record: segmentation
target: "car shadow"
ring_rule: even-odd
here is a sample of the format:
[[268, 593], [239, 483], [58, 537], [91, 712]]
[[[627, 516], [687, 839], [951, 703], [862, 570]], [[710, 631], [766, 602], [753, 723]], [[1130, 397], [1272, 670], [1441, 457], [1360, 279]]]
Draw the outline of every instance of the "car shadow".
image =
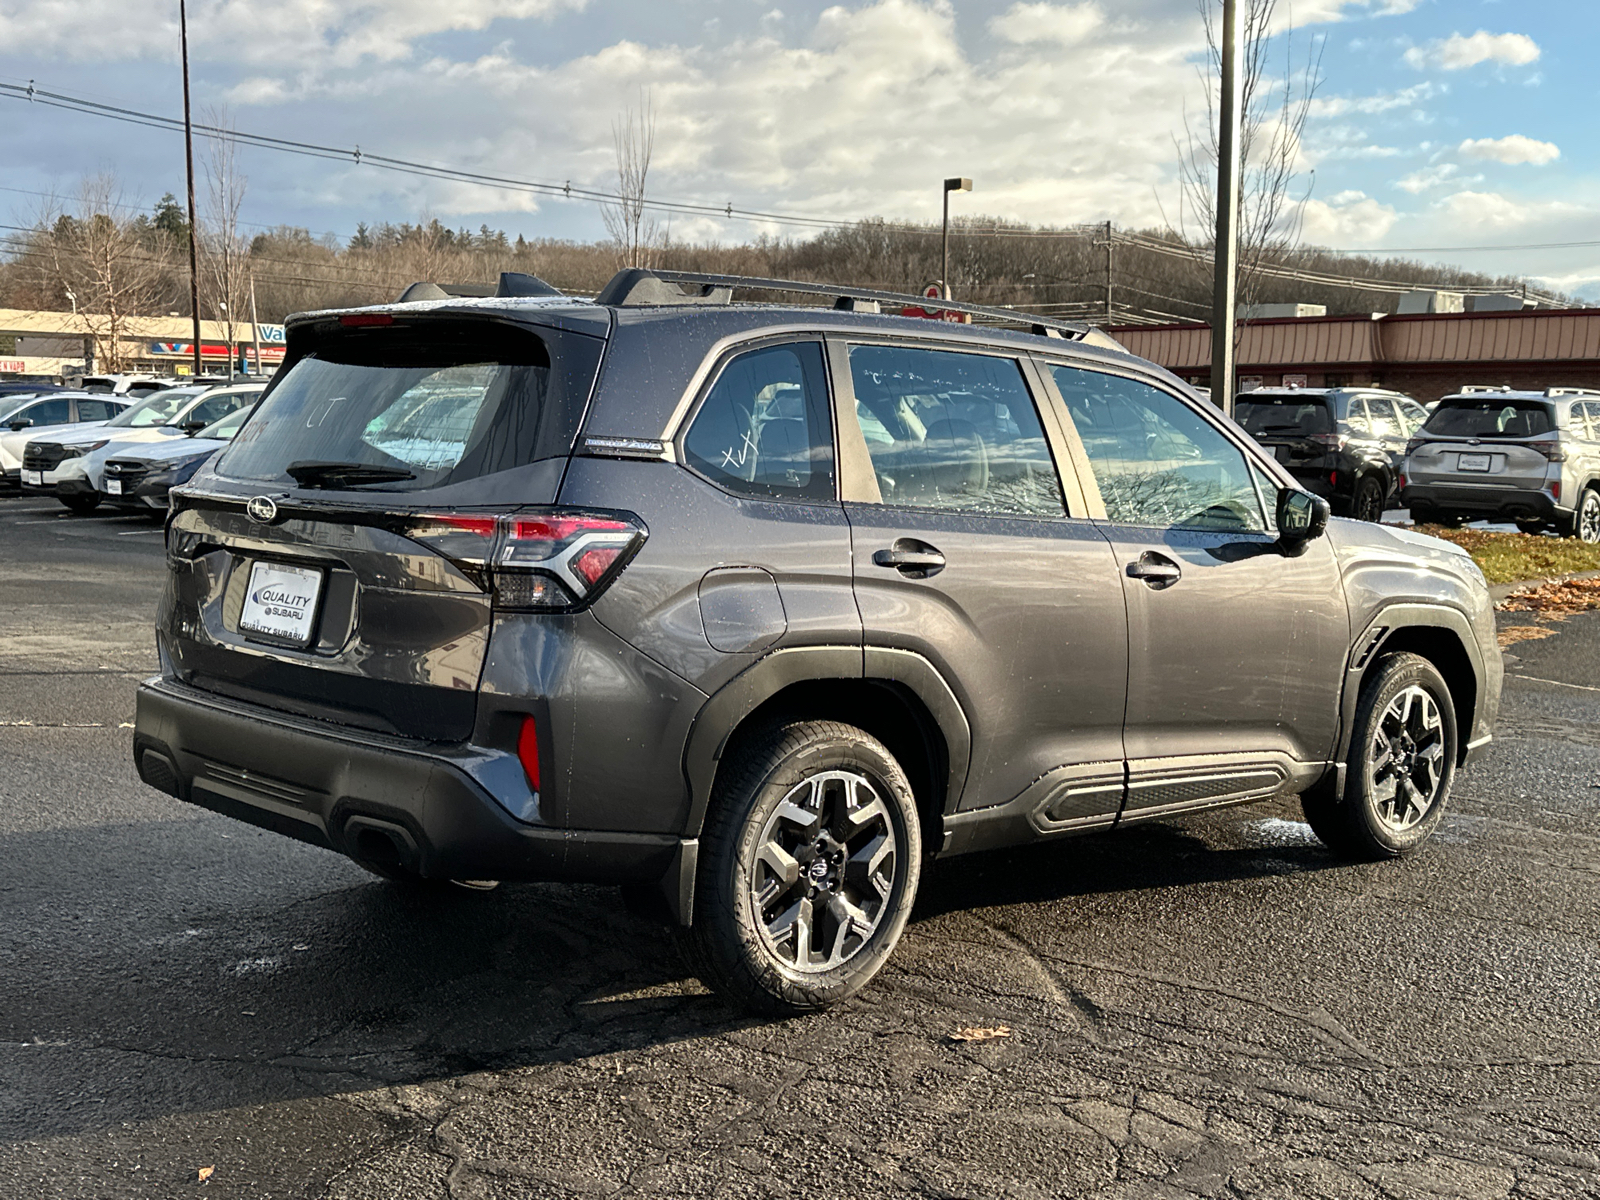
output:
[[[0, 1141], [48, 1138], [187, 1112], [222, 1110], [556, 1063], [713, 1035], [764, 1023], [727, 1009], [687, 974], [667, 929], [629, 914], [615, 888], [512, 884], [482, 893], [447, 887], [413, 892], [373, 878], [333, 855], [210, 817], [16, 834], [0, 839], [0, 860], [15, 865], [0, 890]], [[1217, 848], [1185, 824], [1154, 826], [954, 860], [929, 873], [914, 920], [954, 910], [1190, 886], [1329, 867], [1334, 861], [1315, 846]]]

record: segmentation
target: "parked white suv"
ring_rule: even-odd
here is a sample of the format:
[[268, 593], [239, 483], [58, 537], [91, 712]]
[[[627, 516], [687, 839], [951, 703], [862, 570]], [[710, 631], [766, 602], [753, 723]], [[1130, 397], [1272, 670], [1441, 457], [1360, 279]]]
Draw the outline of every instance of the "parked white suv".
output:
[[1408, 445], [1400, 500], [1417, 522], [1448, 522], [1484, 518], [1514, 521], [1526, 533], [1550, 528], [1590, 543], [1600, 542], [1600, 391], [1576, 388], [1550, 388], [1544, 391], [1515, 391], [1505, 387], [1469, 387], [1443, 398]]

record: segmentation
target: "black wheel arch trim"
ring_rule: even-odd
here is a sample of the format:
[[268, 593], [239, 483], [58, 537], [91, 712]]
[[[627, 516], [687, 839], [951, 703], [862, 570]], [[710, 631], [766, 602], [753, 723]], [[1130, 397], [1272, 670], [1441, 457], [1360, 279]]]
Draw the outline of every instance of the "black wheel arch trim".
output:
[[965, 785], [971, 753], [971, 727], [955, 692], [934, 665], [917, 653], [897, 648], [849, 646], [816, 646], [783, 648], [766, 655], [715, 692], [702, 707], [695, 720], [685, 748], [684, 768], [690, 791], [690, 807], [682, 837], [697, 839], [702, 829], [721, 759], [730, 739], [746, 718], [768, 700], [794, 684], [827, 680], [878, 681], [899, 684], [912, 692], [928, 711], [944, 739], [947, 753], [944, 812], [954, 811]]
[[[1483, 719], [1487, 671], [1469, 618], [1459, 610], [1448, 606], [1403, 601], [1386, 605], [1373, 614], [1358, 636], [1352, 640], [1341, 698], [1340, 733], [1334, 760], [1342, 765], [1348, 758], [1362, 679], [1382, 656], [1404, 643], [1406, 632], [1420, 628], [1444, 630], [1454, 634], [1465, 655], [1472, 674], [1472, 708], [1469, 721], [1463, 722], [1458, 711], [1458, 765], [1465, 760], [1470, 746], [1474, 751], [1489, 741], [1488, 729], [1480, 729]], [[1380, 639], [1369, 653], [1366, 649], [1375, 638]], [[1449, 674], [1440, 664], [1436, 664], [1449, 682]]]

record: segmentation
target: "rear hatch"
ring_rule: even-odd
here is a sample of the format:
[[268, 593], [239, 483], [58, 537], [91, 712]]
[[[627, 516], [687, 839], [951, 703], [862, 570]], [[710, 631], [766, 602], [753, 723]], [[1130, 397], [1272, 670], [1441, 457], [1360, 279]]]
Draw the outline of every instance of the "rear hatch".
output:
[[354, 314], [292, 326], [287, 364], [227, 449], [174, 494], [167, 546], [172, 579], [157, 623], [166, 669], [192, 686], [297, 714], [404, 736], [457, 743], [470, 736], [494, 607], [487, 548], [509, 515], [553, 502], [598, 368], [604, 339], [572, 330], [455, 314]]
[[1536, 491], [1545, 487], [1551, 461], [1560, 461], [1564, 454], [1549, 403], [1536, 399], [1484, 395], [1468, 397], [1448, 397], [1440, 402], [1411, 443], [1407, 469], [1408, 483], [1439, 482]]
[[1235, 401], [1235, 418], [1245, 430], [1276, 457], [1278, 461], [1291, 469], [1318, 471], [1330, 466], [1325, 456], [1337, 452], [1340, 444], [1336, 415], [1329, 397], [1315, 392], [1289, 395], [1240, 395]]

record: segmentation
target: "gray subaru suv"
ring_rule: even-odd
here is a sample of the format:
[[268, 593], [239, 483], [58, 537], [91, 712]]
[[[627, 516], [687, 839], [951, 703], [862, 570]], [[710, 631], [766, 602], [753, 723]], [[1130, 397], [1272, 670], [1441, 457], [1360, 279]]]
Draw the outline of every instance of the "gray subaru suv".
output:
[[1514, 520], [1522, 531], [1532, 533], [1547, 529], [1591, 543], [1600, 542], [1600, 391], [1577, 388], [1550, 388], [1544, 391], [1514, 391], [1506, 387], [1469, 387], [1442, 399], [1409, 443], [1400, 498], [1417, 522], [1480, 519]]
[[[850, 996], [880, 969], [906, 925], [923, 870], [948, 857], [1298, 793], [1312, 828], [1338, 856], [1379, 859], [1414, 851], [1439, 824], [1456, 770], [1489, 742], [1503, 671], [1483, 576], [1455, 547], [1400, 529], [1335, 519], [1253, 440], [1163, 369], [1129, 355], [1097, 331], [1005, 310], [951, 304], [980, 324], [891, 316], [920, 298], [782, 281], [626, 270], [590, 302], [508, 275], [493, 298], [452, 297], [290, 318], [286, 364], [232, 443], [173, 494], [165, 538], [170, 577], [156, 618], [160, 674], [140, 686], [133, 755], [145, 782], [178, 798], [341, 853], [402, 886], [482, 879], [609, 882], [674, 925], [694, 971], [732, 1003], [772, 1014], [811, 1011]], [[812, 303], [733, 303], [734, 294], [801, 297]]]

